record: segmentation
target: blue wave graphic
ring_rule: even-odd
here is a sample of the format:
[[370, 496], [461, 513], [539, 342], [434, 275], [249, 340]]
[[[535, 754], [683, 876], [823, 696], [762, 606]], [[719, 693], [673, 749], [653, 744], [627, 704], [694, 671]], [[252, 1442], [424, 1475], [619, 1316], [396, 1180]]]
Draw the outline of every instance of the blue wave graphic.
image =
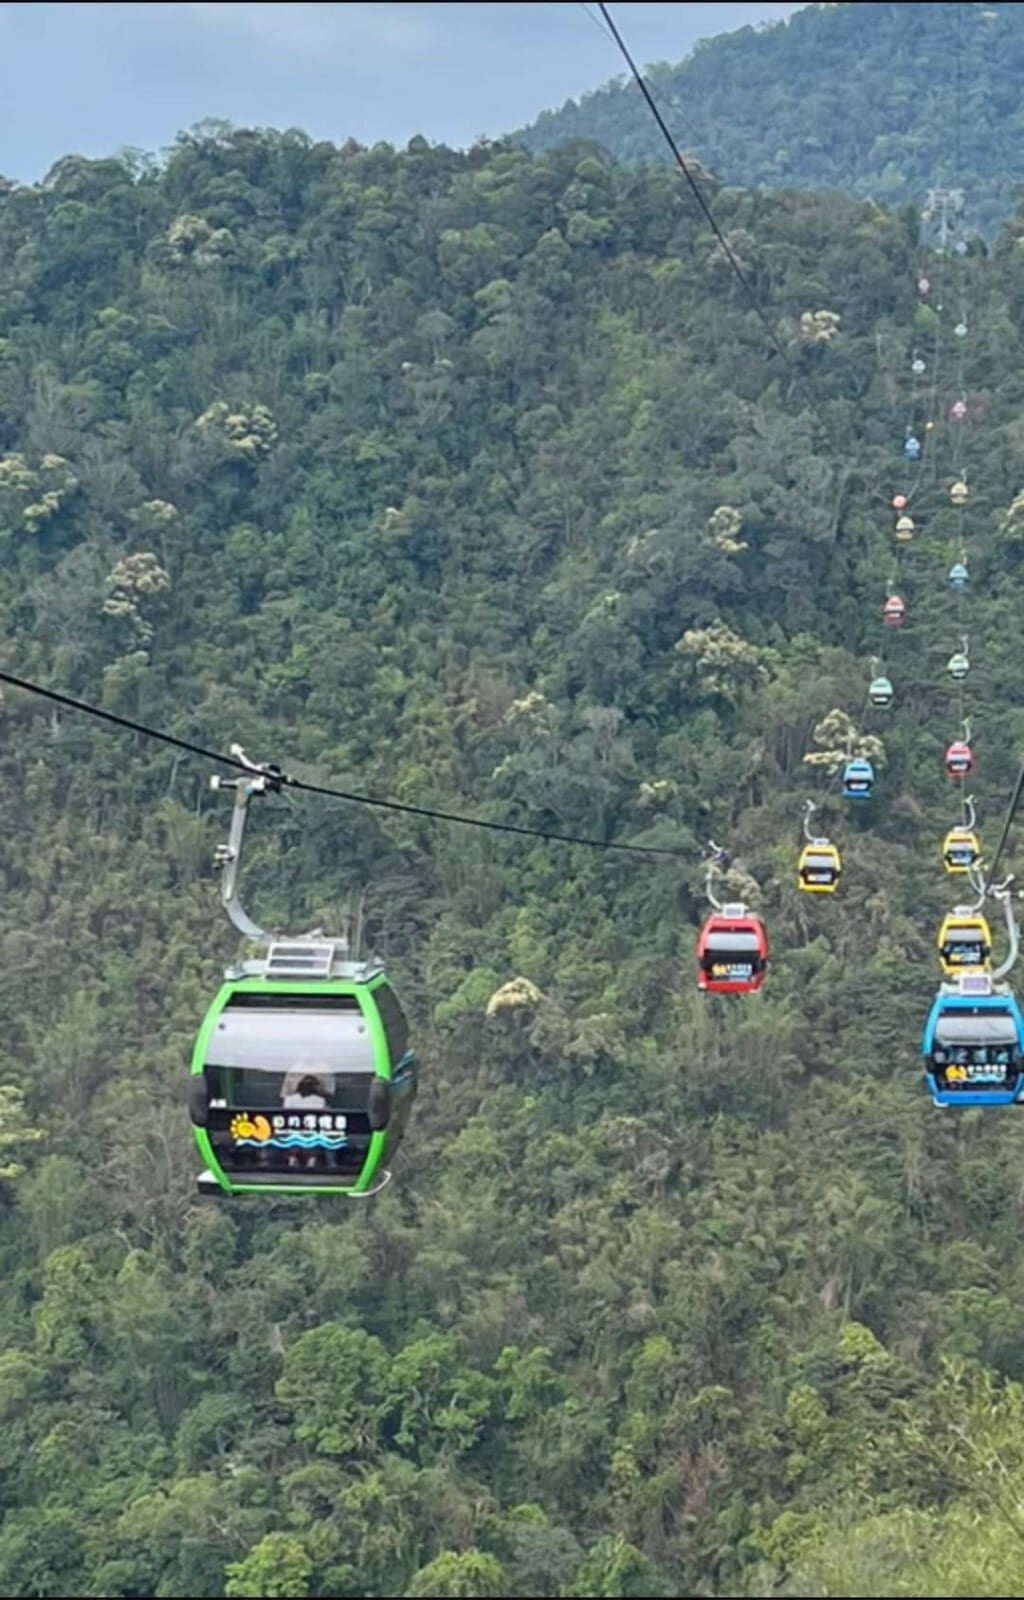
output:
[[308, 1150], [319, 1149], [336, 1149], [345, 1147], [348, 1143], [347, 1134], [329, 1132], [303, 1133], [294, 1131], [280, 1136], [275, 1136], [268, 1140], [259, 1140], [247, 1137], [240, 1138], [235, 1141], [237, 1146], [261, 1149], [274, 1148], [287, 1150], [298, 1148]]

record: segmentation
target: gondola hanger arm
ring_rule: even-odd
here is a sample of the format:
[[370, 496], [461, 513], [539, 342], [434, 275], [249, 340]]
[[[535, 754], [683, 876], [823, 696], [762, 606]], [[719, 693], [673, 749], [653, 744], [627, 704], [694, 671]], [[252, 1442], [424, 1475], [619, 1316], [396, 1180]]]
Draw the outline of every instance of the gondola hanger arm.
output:
[[995, 899], [1002, 900], [1010, 949], [1006, 960], [992, 974], [994, 982], [1000, 980], [1011, 971], [1017, 960], [1019, 952], [1019, 927], [1014, 913], [1010, 885], [1013, 881], [1011, 875], [1001, 885], [991, 891]]
[[215, 849], [215, 865], [221, 869], [221, 900], [229, 919], [243, 936], [257, 943], [268, 945], [273, 942], [275, 936], [261, 928], [250, 918], [241, 903], [238, 891], [238, 882], [248, 809], [251, 798], [279, 791], [288, 778], [276, 766], [254, 763], [248, 758], [239, 744], [231, 744], [229, 753], [254, 775], [230, 779], [216, 773], [210, 780], [211, 789], [218, 792], [225, 789], [234, 790], [234, 801], [228, 840]]

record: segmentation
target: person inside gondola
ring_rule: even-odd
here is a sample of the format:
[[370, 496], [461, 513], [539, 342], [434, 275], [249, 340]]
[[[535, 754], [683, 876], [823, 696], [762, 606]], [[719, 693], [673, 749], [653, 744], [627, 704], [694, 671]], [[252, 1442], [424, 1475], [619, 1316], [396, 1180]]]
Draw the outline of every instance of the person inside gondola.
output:
[[291, 1091], [291, 1086], [294, 1082], [294, 1073], [287, 1076], [282, 1091], [282, 1102], [285, 1109], [292, 1110], [323, 1110], [327, 1104], [325, 1086], [317, 1076], [305, 1073]]
[[[314, 1063], [300, 1062], [286, 1075], [282, 1088], [282, 1103], [285, 1110], [306, 1112], [324, 1110], [328, 1103], [327, 1095], [333, 1088], [333, 1078], [328, 1075], [327, 1082], [320, 1076], [305, 1069]], [[294, 1168], [304, 1163], [307, 1168], [316, 1168], [322, 1164], [323, 1152], [313, 1149], [301, 1153], [291, 1150], [288, 1156], [288, 1166]]]

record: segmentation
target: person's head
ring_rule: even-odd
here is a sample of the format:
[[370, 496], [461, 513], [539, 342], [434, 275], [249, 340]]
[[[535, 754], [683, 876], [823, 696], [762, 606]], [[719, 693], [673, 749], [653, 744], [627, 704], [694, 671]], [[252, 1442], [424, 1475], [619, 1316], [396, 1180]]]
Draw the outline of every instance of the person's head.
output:
[[303, 1096], [323, 1095], [324, 1091], [323, 1086], [318, 1078], [311, 1075], [306, 1075], [300, 1079], [296, 1091]]

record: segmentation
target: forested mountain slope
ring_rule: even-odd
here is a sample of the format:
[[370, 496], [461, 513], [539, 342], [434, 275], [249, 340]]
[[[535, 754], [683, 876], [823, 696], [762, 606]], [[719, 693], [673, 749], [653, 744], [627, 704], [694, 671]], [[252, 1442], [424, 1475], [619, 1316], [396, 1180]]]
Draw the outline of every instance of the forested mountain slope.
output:
[[[1024, 167], [1024, 10], [1018, 5], [959, 0], [955, 3], [866, 3], [804, 6], [783, 22], [751, 26], [701, 42], [686, 61], [655, 64], [647, 74], [681, 148], [694, 153], [726, 183], [747, 187], [831, 188], [887, 204], [920, 203], [927, 188], [937, 184], [965, 186], [974, 222], [987, 231], [1011, 210]], [[515, 138], [536, 152], [572, 138], [596, 140], [623, 161], [665, 161], [666, 147], [635, 86], [623, 77], [541, 116]], [[627, 6], [616, 16], [629, 40]]]
[[[933, 930], [951, 898], [938, 847], [955, 810], [941, 755], [954, 733], [943, 409], [906, 577], [909, 617], [888, 657], [898, 702], [884, 717], [863, 708], [889, 571], [907, 369], [920, 322], [916, 220], [835, 196], [718, 194], [715, 210], [784, 342], [780, 358], [669, 169], [625, 170], [591, 152], [313, 146], [300, 135], [209, 130], [180, 140], [164, 169], [72, 159], [0, 204], [0, 666], [221, 749], [230, 743], [334, 786], [691, 854], [676, 863], [481, 833], [309, 799], [268, 800], [252, 824], [247, 890], [259, 917], [297, 929], [335, 918], [364, 891], [368, 936], [407, 998], [424, 1084], [393, 1185], [373, 1202], [200, 1201], [183, 1087], [194, 1030], [233, 947], [210, 862], [228, 820], [201, 764], [6, 689], [0, 716], [2, 943], [0, 1592], [21, 1595], [577, 1595], [1014, 1592], [1023, 1369], [1020, 1115], [934, 1112], [921, 1086], [916, 1043], [937, 976]], [[1024, 743], [1019, 618], [1022, 518], [1004, 515], [1024, 483], [1024, 260], [1010, 231], [994, 254], [967, 257], [973, 731], [982, 829], [995, 833]], [[692, 945], [702, 910], [701, 843], [727, 842], [768, 922], [775, 957], [765, 990], [748, 1001], [697, 996]], [[834, 706], [885, 739], [877, 797], [855, 815], [802, 759]], [[794, 886], [801, 804], [813, 792], [845, 853], [846, 878], [835, 900], [811, 904]], [[826, 340], [800, 318], [824, 309], [841, 320]]]

